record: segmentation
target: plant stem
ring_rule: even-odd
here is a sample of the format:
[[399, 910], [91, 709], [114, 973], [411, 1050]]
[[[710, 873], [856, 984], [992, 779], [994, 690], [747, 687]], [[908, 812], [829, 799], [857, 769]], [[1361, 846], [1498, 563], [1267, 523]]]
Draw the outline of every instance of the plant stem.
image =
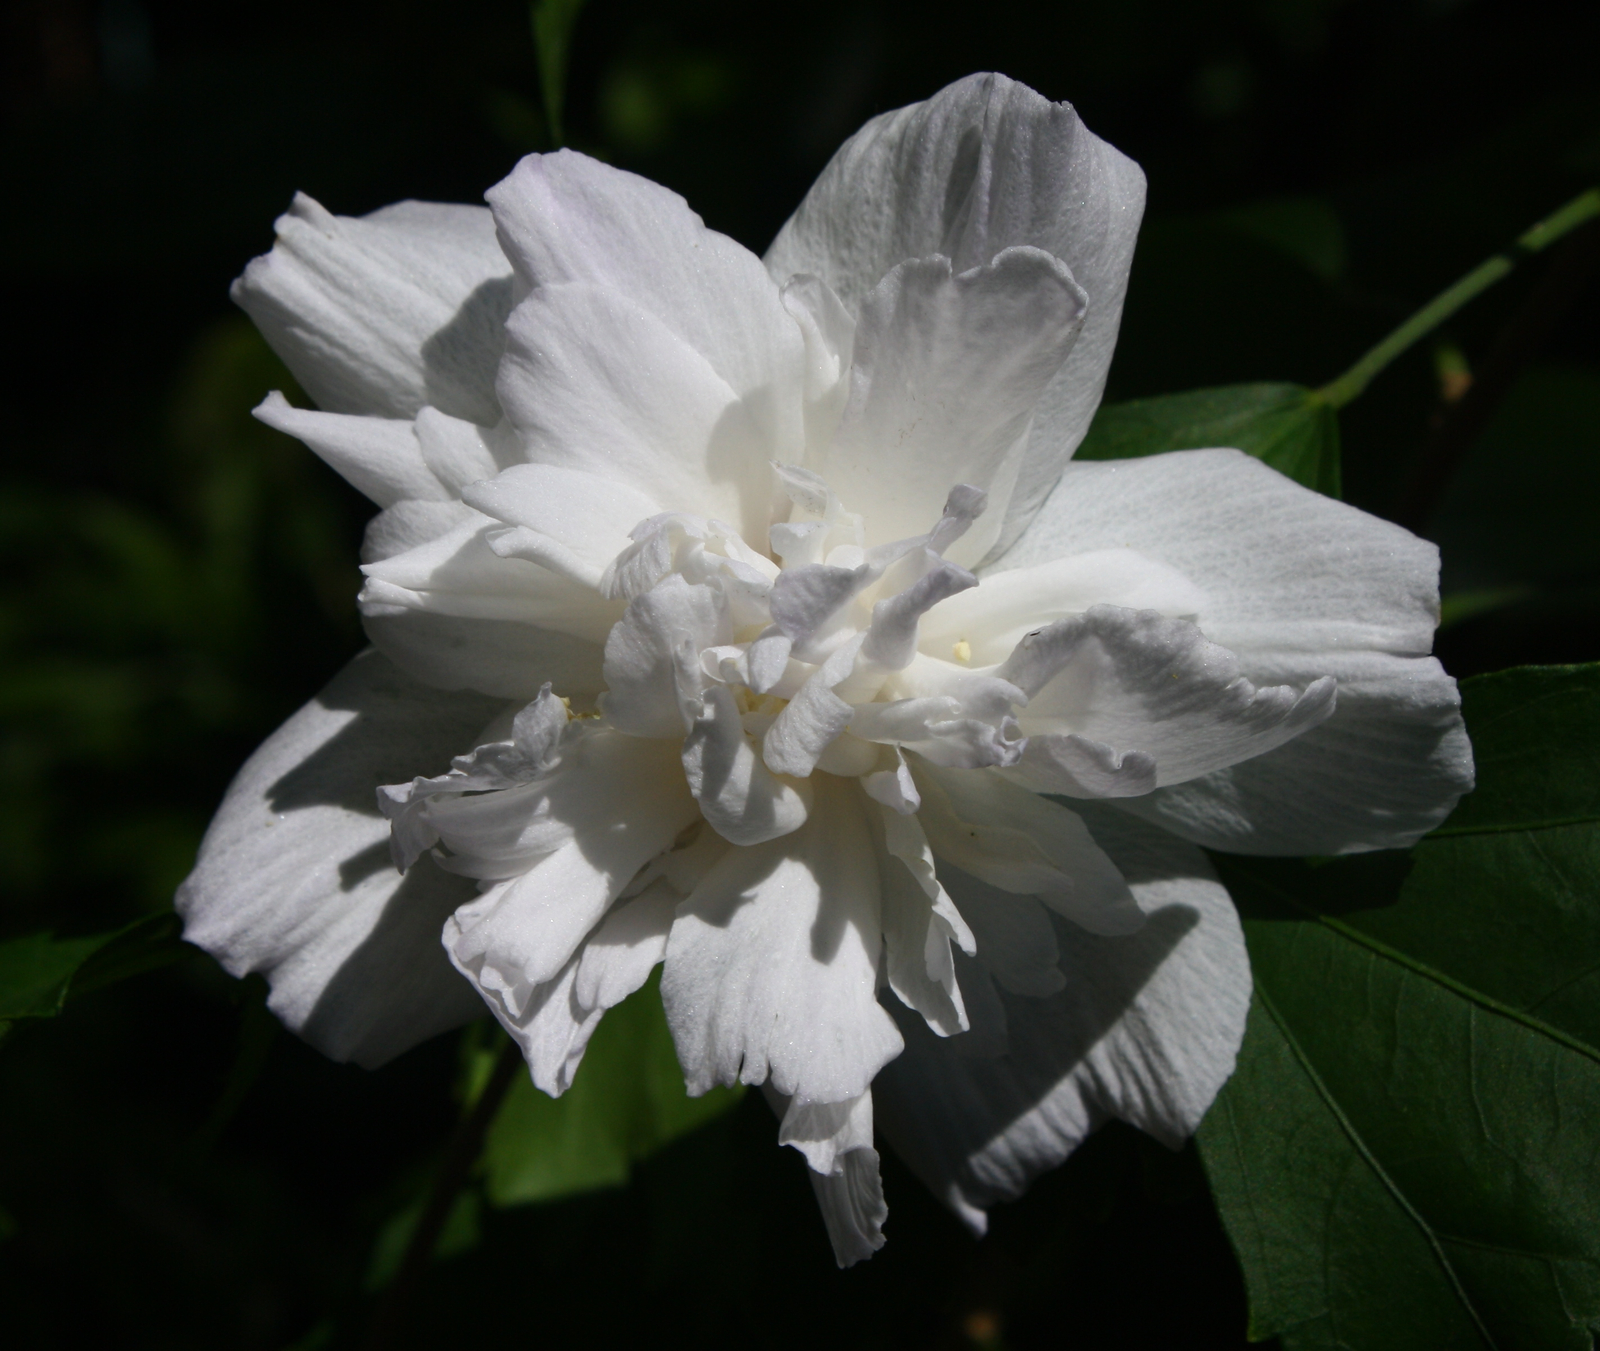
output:
[[1424, 305], [1358, 360], [1348, 370], [1316, 392], [1314, 397], [1338, 410], [1360, 396], [1372, 379], [1414, 344], [1512, 270], [1523, 259], [1537, 253], [1586, 222], [1600, 215], [1600, 188], [1590, 188], [1522, 234], [1509, 249], [1490, 258]]
[[1443, 495], [1451, 478], [1527, 364], [1578, 297], [1600, 264], [1600, 222], [1592, 221], [1557, 249], [1545, 274], [1499, 334], [1464, 397], [1451, 408], [1408, 475], [1392, 520], [1420, 533]]
[[369, 1326], [365, 1345], [366, 1351], [385, 1351], [396, 1344], [417, 1288], [429, 1264], [460, 1189], [465, 1184], [480, 1153], [486, 1132], [523, 1061], [519, 1047], [507, 1038], [485, 1086], [452, 1137], [439, 1164], [425, 1208], [411, 1234], [398, 1273], [383, 1296]]

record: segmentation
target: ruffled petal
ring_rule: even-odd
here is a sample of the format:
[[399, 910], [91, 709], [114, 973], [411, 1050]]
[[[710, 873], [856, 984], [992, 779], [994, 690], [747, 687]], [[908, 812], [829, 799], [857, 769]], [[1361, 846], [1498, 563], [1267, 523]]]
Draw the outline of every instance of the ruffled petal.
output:
[[838, 1173], [826, 1175], [807, 1170], [838, 1264], [841, 1270], [867, 1258], [884, 1246], [883, 1225], [887, 1218], [888, 1210], [884, 1199], [877, 1151], [869, 1147], [851, 1151], [843, 1156]]
[[288, 212], [276, 221], [277, 240], [271, 252], [252, 261], [231, 292], [311, 397], [327, 412], [410, 419], [429, 403], [454, 416], [491, 426], [500, 419], [492, 385], [502, 346], [502, 327], [511, 307], [511, 267], [497, 245], [492, 215], [482, 207], [401, 202], [360, 218], [335, 217], [306, 195], [297, 194]]
[[799, 830], [767, 843], [728, 851], [682, 904], [670, 937], [662, 982], [663, 1001], [691, 1094], [704, 1093], [716, 1083], [771, 1083], [778, 1092], [810, 1102], [839, 1102], [862, 1095], [880, 1068], [900, 1050], [902, 1040], [876, 998], [882, 930], [877, 866], [864, 812], [875, 808], [848, 782], [818, 776], [811, 816]]
[[584, 938], [647, 862], [665, 851], [699, 813], [682, 780], [674, 746], [599, 728], [574, 740], [549, 774], [523, 787], [428, 802], [427, 821], [450, 851], [444, 866], [487, 879], [506, 877], [457, 910], [444, 927], [444, 944], [452, 962], [478, 988], [493, 1011], [511, 1029], [522, 1023], [539, 987], [556, 978]]
[[689, 583], [675, 573], [659, 585], [631, 601], [606, 640], [604, 673], [607, 689], [600, 703], [610, 723], [630, 735], [646, 738], [681, 738], [701, 713], [700, 696], [708, 681], [701, 666], [700, 652], [731, 641], [731, 623], [724, 594], [713, 586]]
[[588, 1044], [604, 1013], [643, 986], [655, 964], [661, 960], [678, 896], [660, 882], [640, 896], [615, 908], [551, 981], [533, 991], [519, 1016], [512, 1018], [504, 1004], [490, 1001], [499, 1019], [522, 1050], [535, 1086], [555, 1098], [570, 1088]]
[[1234, 654], [1208, 641], [1196, 625], [1154, 612], [1096, 605], [1084, 614], [1057, 621], [1027, 636], [995, 674], [1022, 689], [1030, 699], [1018, 721], [1024, 732], [1067, 732], [1119, 751], [1139, 751], [1153, 759], [1157, 785], [1180, 783], [1274, 749], [1328, 718], [1335, 709], [1336, 682], [1324, 674], [1301, 690], [1285, 685], [1258, 688], [1241, 673]]
[[1428, 655], [1438, 612], [1436, 547], [1389, 523], [1308, 490], [1236, 450], [1205, 450], [1099, 463], [1073, 463], [1024, 537], [990, 571], [1002, 572], [1085, 550], [1125, 545], [1169, 565], [1194, 582], [1207, 599], [1196, 620], [1208, 638], [1236, 653], [1242, 673], [1254, 682], [1301, 686], [1322, 675], [1339, 681], [1338, 707], [1327, 722], [1271, 753], [1123, 804], [1207, 846], [1239, 852], [1302, 854], [1407, 846], [1442, 820], [1472, 783], [1472, 762], [1454, 683]]
[[1078, 814], [1007, 781], [993, 771], [947, 770], [913, 757], [910, 762], [923, 801], [917, 817], [936, 856], [1002, 892], [1038, 897], [1054, 911], [1097, 934], [1126, 934], [1140, 927], [1144, 918], [1118, 868], [1095, 842]]
[[481, 695], [441, 693], [406, 678], [379, 653], [362, 654], [264, 743], [238, 773], [206, 835], [196, 866], [176, 896], [187, 940], [212, 953], [234, 976], [260, 970], [272, 984], [269, 1006], [288, 1026], [332, 1058], [376, 1066], [439, 1031], [467, 1022], [482, 1008], [471, 988], [452, 971], [437, 943], [440, 924], [472, 894], [471, 884], [424, 864], [403, 878], [389, 862], [389, 826], [373, 804], [376, 786], [433, 770], [470, 745], [502, 705]]
[[975, 937], [942, 885], [925, 835], [915, 816], [882, 804], [878, 817], [870, 818], [879, 853], [886, 984], [904, 1004], [920, 1013], [938, 1036], [950, 1036], [966, 1031], [969, 1025], [961, 991], [956, 980], [952, 943], [970, 956], [975, 950]]
[[787, 834], [803, 825], [809, 808], [810, 788], [804, 783], [784, 780], [767, 767], [744, 730], [732, 692], [723, 684], [710, 687], [684, 741], [682, 757], [686, 780], [708, 823], [724, 838], [740, 846], [755, 845]]
[[986, 263], [1007, 246], [1033, 245], [1064, 261], [1089, 297], [1088, 315], [1071, 355], [1043, 395], [1003, 524], [1002, 543], [1014, 538], [1044, 497], [1084, 435], [1099, 402], [1119, 326], [1127, 277], [1144, 202], [1144, 177], [1137, 165], [1088, 131], [1068, 104], [1055, 104], [1001, 75], [981, 74], [958, 81], [929, 100], [872, 119], [837, 152], [766, 254], [767, 267], [781, 283], [796, 273], [813, 273], [831, 285], [852, 313], [891, 268], [907, 259], [943, 254], [959, 272]]
[[865, 513], [868, 546], [922, 534], [940, 516], [952, 484], [969, 484], [989, 493], [989, 509], [947, 552], [957, 562], [975, 563], [996, 542], [1020, 467], [1033, 408], [1071, 349], [1085, 314], [1086, 296], [1062, 262], [1036, 248], [1016, 247], [954, 275], [946, 257], [918, 259], [900, 264], [861, 300], [849, 397], [834, 442], [823, 458], [811, 464], [846, 505]]
[[1045, 999], [1002, 993], [1009, 1049], [994, 1058], [962, 1052], [965, 1038], [937, 1039], [910, 1013], [897, 1013], [907, 1051], [882, 1072], [874, 1085], [879, 1125], [898, 1152], [929, 1187], [980, 1233], [986, 1224], [985, 1206], [1019, 1195], [1037, 1175], [1059, 1164], [1091, 1131], [1111, 1117], [1123, 1118], [1175, 1149], [1189, 1136], [1232, 1071], [1244, 1028], [1251, 986], [1247, 954], [1233, 905], [1198, 850], [1100, 807], [1091, 807], [1094, 834], [1125, 874], [1149, 920], [1139, 934], [1099, 938], [1067, 924], [1056, 923], [1064, 988]]
[[1116, 548], [1084, 552], [1000, 573], [986, 572], [979, 586], [941, 601], [922, 617], [918, 643], [923, 652], [949, 662], [960, 648], [962, 663], [976, 668], [1001, 664], [1028, 633], [1059, 619], [1105, 604], [1185, 618], [1196, 617], [1207, 601], [1202, 591], [1178, 570], [1130, 549]]

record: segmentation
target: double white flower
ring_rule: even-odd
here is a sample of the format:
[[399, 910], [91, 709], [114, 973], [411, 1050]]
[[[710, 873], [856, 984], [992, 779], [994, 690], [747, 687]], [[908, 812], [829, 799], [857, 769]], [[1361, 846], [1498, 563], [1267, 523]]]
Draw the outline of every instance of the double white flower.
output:
[[764, 1085], [782, 1116], [780, 1139], [805, 1153], [841, 1264], [882, 1244], [874, 1118], [912, 1167], [973, 1225], [1113, 1115], [1179, 1144], [1232, 1070], [1250, 992], [1248, 963], [1233, 909], [1197, 847], [1299, 855], [1406, 845], [1443, 818], [1472, 776], [1453, 683], [1428, 655], [1437, 614], [1435, 549], [1404, 531], [1303, 489], [1235, 450], [1199, 450], [1117, 463], [1069, 464], [1103, 390], [1144, 194], [1141, 171], [1059, 106], [999, 76], [981, 76], [870, 123], [841, 149], [762, 261], [710, 230], [666, 189], [569, 152], [523, 160], [480, 209], [404, 203], [352, 221], [300, 197], [234, 292], [324, 412], [268, 399], [258, 416], [299, 437], [383, 508], [368, 532], [362, 611], [374, 645], [264, 745], [233, 784], [179, 900], [189, 936], [236, 972], [265, 971], [276, 1013], [330, 1055], [372, 1065], [488, 1007], [521, 1045], [539, 1087], [563, 1092], [599, 1019], [663, 963], [662, 995], [691, 1093], [734, 1080]]

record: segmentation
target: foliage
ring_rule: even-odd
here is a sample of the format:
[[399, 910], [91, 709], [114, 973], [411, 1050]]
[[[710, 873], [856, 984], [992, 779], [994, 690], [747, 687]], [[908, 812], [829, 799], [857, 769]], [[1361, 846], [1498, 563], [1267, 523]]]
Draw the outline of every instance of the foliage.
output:
[[1221, 387], [1102, 406], [1076, 458], [1098, 460], [1125, 458], [1178, 450], [1227, 447], [1243, 450], [1305, 486], [1335, 497], [1341, 496], [1339, 431], [1336, 413], [1312, 391], [1293, 384], [1270, 383]]
[[1252, 1336], [1281, 1335], [1286, 1351], [1341, 1346], [1384, 1348], [1525, 1345], [1586, 1351], [1600, 1325], [1600, 1187], [1594, 1170], [1600, 1067], [1600, 666], [1518, 669], [1465, 682], [1464, 704], [1478, 762], [1479, 788], [1407, 858], [1378, 856], [1319, 863], [1224, 859], [1222, 873], [1244, 916], [1258, 990], [1240, 1065], [1200, 1132], [1201, 1151], [1250, 1288]]

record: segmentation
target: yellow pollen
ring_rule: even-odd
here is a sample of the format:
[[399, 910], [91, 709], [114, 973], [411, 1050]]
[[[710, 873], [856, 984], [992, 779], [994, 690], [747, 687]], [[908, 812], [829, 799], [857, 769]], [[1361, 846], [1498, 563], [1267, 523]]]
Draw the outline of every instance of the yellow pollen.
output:
[[955, 643], [952, 648], [954, 659], [958, 662], [964, 664], [970, 663], [972, 652], [972, 646], [968, 640], [962, 639]]

